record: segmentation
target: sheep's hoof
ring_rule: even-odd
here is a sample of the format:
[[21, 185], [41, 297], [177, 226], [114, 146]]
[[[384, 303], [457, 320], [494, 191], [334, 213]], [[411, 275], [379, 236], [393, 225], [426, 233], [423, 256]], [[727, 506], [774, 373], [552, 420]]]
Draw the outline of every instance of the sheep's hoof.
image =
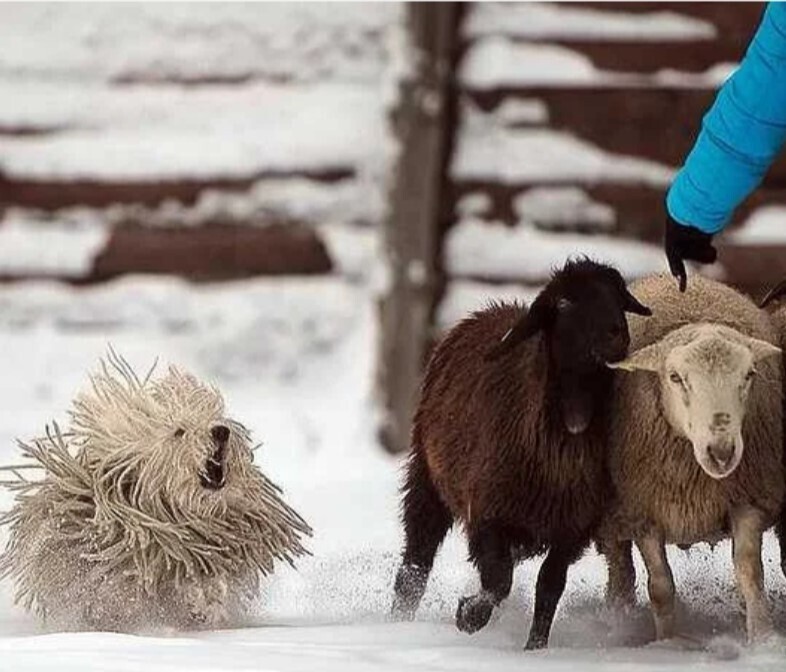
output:
[[546, 648], [548, 643], [548, 639], [540, 636], [530, 636], [525, 646], [525, 650], [537, 650], [541, 649]]
[[458, 629], [469, 634], [475, 633], [484, 627], [488, 623], [494, 608], [494, 604], [487, 596], [480, 594], [461, 598], [457, 609], [456, 622]]
[[390, 616], [393, 621], [410, 621], [414, 620], [415, 615], [417, 608], [417, 604], [413, 604], [413, 601], [407, 597], [396, 595], [393, 601]]
[[395, 594], [391, 611], [391, 617], [395, 620], [402, 620], [409, 621], [413, 620], [426, 587], [428, 572], [414, 565], [402, 565], [397, 574], [394, 589]]

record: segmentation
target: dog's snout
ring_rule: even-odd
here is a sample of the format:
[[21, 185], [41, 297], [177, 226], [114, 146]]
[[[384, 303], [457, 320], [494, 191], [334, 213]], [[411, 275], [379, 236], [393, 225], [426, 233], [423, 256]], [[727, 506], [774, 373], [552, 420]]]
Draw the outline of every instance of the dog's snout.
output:
[[218, 490], [224, 487], [226, 480], [226, 458], [228, 449], [227, 444], [231, 433], [229, 428], [223, 425], [216, 425], [210, 431], [211, 436], [215, 444], [214, 449], [208, 457], [205, 463], [204, 470], [200, 475], [200, 481], [204, 487], [213, 490]]
[[731, 414], [724, 412], [718, 412], [713, 414], [712, 422], [711, 423], [710, 428], [712, 432], [722, 431], [727, 429], [731, 422]]
[[230, 432], [229, 428], [223, 425], [216, 425], [211, 430], [211, 435], [214, 440], [215, 441], [220, 444], [223, 444], [227, 442], [230, 436]]

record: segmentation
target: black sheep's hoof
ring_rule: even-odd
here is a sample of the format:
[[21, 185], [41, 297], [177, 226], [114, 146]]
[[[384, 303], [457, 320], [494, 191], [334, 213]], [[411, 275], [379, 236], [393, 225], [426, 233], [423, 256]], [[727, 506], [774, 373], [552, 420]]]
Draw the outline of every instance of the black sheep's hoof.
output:
[[456, 622], [458, 629], [469, 634], [475, 633], [484, 627], [489, 621], [494, 608], [494, 604], [488, 597], [481, 594], [477, 594], [472, 596], [461, 598], [457, 609]]
[[525, 646], [525, 650], [537, 650], [546, 648], [548, 643], [547, 639], [542, 637], [533, 637], [531, 636], [528, 640]]
[[394, 598], [390, 615], [391, 619], [397, 621], [410, 621], [414, 620], [415, 615], [417, 608], [410, 599], [398, 595]]
[[426, 586], [428, 572], [414, 565], [402, 565], [396, 575], [394, 590], [395, 594], [391, 611], [391, 617], [395, 620], [409, 621], [413, 620]]

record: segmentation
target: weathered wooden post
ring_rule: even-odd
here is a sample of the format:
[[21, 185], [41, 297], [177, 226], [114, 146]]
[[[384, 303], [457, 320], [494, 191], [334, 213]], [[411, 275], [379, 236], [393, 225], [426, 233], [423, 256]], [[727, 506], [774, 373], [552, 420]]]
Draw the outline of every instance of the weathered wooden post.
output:
[[405, 451], [409, 442], [409, 430], [430, 335], [435, 296], [441, 209], [445, 190], [447, 159], [453, 127], [448, 107], [451, 101], [455, 52], [458, 46], [459, 7], [457, 3], [409, 3], [407, 9], [409, 43], [413, 53], [410, 69], [400, 82], [399, 102], [392, 119], [400, 150], [389, 195], [389, 211], [385, 227], [385, 245], [390, 274], [390, 283], [381, 302], [381, 343], [378, 382], [386, 414], [380, 434], [384, 446], [391, 452]]

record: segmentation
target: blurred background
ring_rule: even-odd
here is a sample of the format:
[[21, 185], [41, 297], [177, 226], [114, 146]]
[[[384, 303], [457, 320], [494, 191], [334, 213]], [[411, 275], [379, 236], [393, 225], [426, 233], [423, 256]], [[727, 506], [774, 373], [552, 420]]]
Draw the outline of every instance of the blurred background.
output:
[[[307, 456], [326, 443], [353, 454], [365, 448], [403, 451], [423, 361], [439, 333], [491, 297], [532, 298], [555, 265], [580, 252], [615, 263], [628, 279], [665, 268], [660, 243], [663, 195], [719, 86], [738, 62], [762, 13], [762, 3], [471, 3], [457, 4], [0, 4], [0, 358], [0, 395], [8, 412], [0, 430], [5, 443], [60, 414], [110, 342], [142, 369], [156, 357], [188, 367], [222, 386], [242, 418], [277, 452]], [[756, 295], [786, 275], [786, 161], [781, 160], [723, 240], [717, 275]]]

